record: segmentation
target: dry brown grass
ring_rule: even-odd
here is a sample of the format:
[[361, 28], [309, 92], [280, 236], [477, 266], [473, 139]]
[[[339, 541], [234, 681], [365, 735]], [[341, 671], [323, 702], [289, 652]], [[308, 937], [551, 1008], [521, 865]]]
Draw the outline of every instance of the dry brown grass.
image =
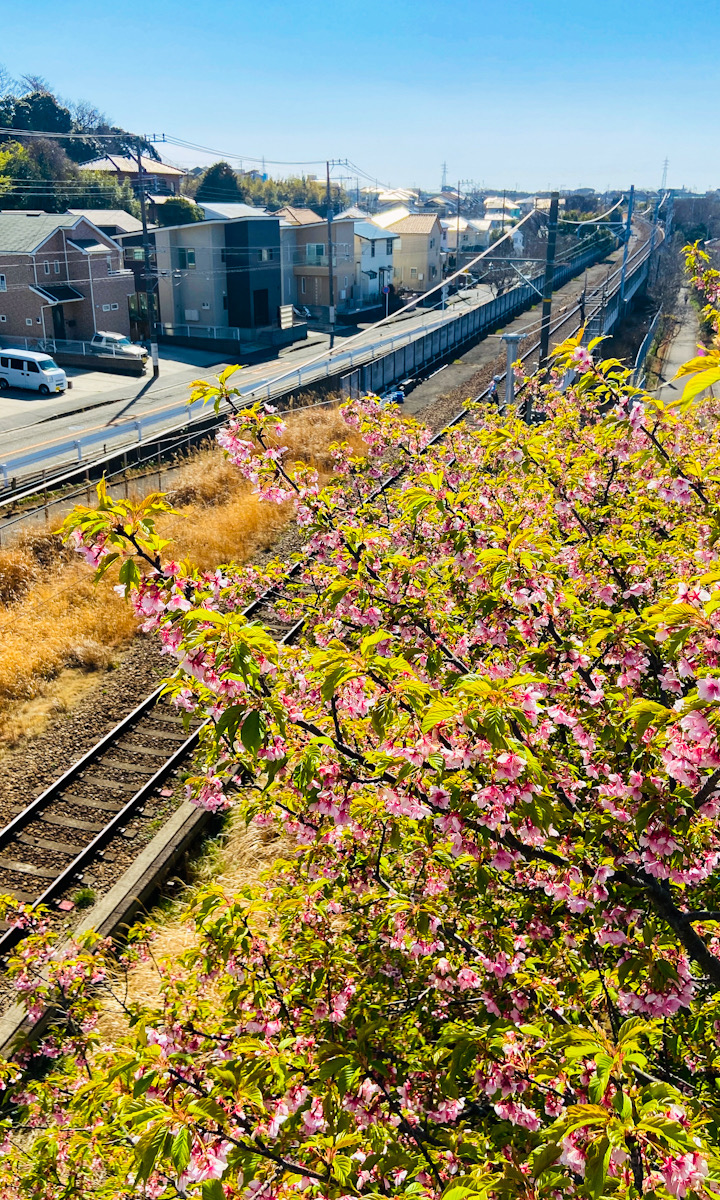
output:
[[157, 931], [151, 945], [152, 957], [126, 973], [119, 970], [111, 982], [112, 995], [108, 995], [102, 1007], [99, 1024], [100, 1033], [107, 1042], [115, 1042], [127, 1032], [128, 1023], [120, 998], [127, 1004], [135, 1003], [151, 1008], [160, 1004], [161, 978], [157, 965], [167, 961], [177, 967], [180, 956], [198, 943], [195, 931], [184, 914], [197, 886], [212, 880], [230, 895], [257, 881], [261, 871], [289, 849], [285, 843], [254, 826], [247, 827], [243, 819], [237, 816], [230, 816], [222, 845], [212, 844], [194, 865], [191, 882], [185, 886], [183, 894], [170, 908], [158, 908], [149, 914], [147, 923]]
[[[93, 585], [91, 569], [64, 546], [57, 534], [26, 534], [11, 548], [0, 550], [0, 745], [16, 744], [20, 737], [35, 734], [58, 707], [48, 685], [66, 670], [97, 671], [107, 667], [135, 634], [138, 626], [131, 609], [112, 589], [116, 580], [112, 570], [99, 585]], [[291, 507], [261, 504], [218, 448], [203, 451], [182, 469], [170, 497], [179, 512], [162, 520], [159, 530], [173, 541], [173, 554], [206, 569], [231, 561], [245, 561], [270, 546], [290, 517]], [[326, 478], [333, 469], [328, 445], [349, 436], [336, 408], [322, 407], [298, 411], [289, 418], [286, 441], [292, 458], [309, 462]]]

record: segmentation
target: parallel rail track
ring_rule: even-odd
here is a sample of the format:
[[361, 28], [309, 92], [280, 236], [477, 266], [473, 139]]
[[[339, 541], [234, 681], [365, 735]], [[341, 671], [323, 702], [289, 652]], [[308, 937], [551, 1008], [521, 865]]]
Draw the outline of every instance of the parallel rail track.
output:
[[[82, 885], [85, 871], [123, 831], [129, 820], [141, 814], [166, 779], [184, 763], [197, 745], [203, 726], [197, 722], [188, 730], [182, 717], [161, 700], [162, 688], [157, 688], [67, 771], [26, 806], [18, 806], [15, 817], [0, 831], [0, 892], [35, 905], [50, 904], [70, 888]], [[282, 595], [282, 584], [271, 587], [243, 610], [247, 619], [262, 619], [281, 645], [295, 640], [304, 623], [300, 622], [289, 628], [278, 619], [276, 606]], [[598, 311], [607, 292], [608, 279], [585, 298], [586, 319]], [[13, 927], [0, 928], [0, 956], [6, 955], [24, 934]], [[433, 446], [469, 413], [464, 407], [430, 441]], [[648, 255], [649, 238], [629, 259], [628, 267], [635, 270]], [[550, 332], [565, 326], [580, 309], [580, 304], [559, 316]], [[285, 584], [297, 578], [308, 563], [308, 558], [295, 563], [285, 576]], [[375, 495], [393, 486], [405, 471], [401, 470], [384, 480]], [[538, 341], [523, 352], [523, 359], [530, 358], [539, 347]], [[487, 395], [487, 388], [474, 398], [476, 402]], [[609, 277], [619, 280], [620, 268]]]

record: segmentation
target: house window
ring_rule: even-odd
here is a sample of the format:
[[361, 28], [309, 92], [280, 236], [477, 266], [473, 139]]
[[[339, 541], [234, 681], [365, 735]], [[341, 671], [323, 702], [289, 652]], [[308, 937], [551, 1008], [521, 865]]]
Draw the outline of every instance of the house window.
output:
[[119, 304], [117, 303], [112, 303], [111, 306], [111, 311], [118, 311], [119, 309]]
[[50, 264], [48, 261], [44, 261], [43, 264], [44, 271], [45, 275], [50, 275]]
[[226, 263], [226, 250], [223, 248], [221, 248], [220, 255], [221, 263], [224, 264]]
[[32, 326], [33, 322], [32, 318], [26, 318], [26, 326]]
[[144, 251], [142, 247], [137, 247], [132, 249], [132, 256], [135, 261], [140, 261], [140, 262], [144, 260]]
[[7, 291], [6, 274], [0, 274], [0, 292], [4, 292]]
[[195, 252], [195, 248], [184, 248], [180, 247], [178, 250], [178, 265], [181, 270], [194, 270], [196, 266]]
[[436, 267], [433, 265], [431, 266], [430, 267], [430, 277], [431, 279], [436, 277], [437, 271]]
[[223, 295], [223, 309], [227, 311], [228, 305], [228, 300], [227, 295]]
[[301, 294], [306, 294], [306, 278], [301, 276], [300, 282], [301, 288], [300, 286]]
[[389, 238], [386, 242], [386, 255], [392, 255], [393, 249], [393, 239]]
[[410, 273], [411, 278], [416, 278], [417, 276], [417, 269], [415, 268], [411, 268]]
[[102, 306], [102, 310], [103, 312], [107, 312], [111, 311], [111, 306], [108, 302], [108, 304], [103, 304]]
[[0, 314], [0, 322], [4, 323], [5, 321], [6, 323], [6, 315], [2, 314], [1, 316]]
[[375, 241], [371, 241], [371, 257], [375, 257], [376, 253], [376, 248]]
[[430, 244], [430, 249], [433, 249], [435, 246], [435, 238], [431, 238], [430, 241], [429, 246]]
[[343, 284], [344, 288], [347, 288], [348, 284], [348, 276], [346, 275], [342, 278], [344, 278], [344, 282]]
[[263, 248], [258, 251], [258, 261], [263, 262], [273, 261], [273, 248]]
[[54, 271], [56, 275], [60, 275], [60, 262], [57, 260], [55, 260], [54, 265]]

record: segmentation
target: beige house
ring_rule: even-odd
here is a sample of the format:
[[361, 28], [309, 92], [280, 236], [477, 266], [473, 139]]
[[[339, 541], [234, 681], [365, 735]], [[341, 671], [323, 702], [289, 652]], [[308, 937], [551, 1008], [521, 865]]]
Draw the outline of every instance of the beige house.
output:
[[[328, 227], [324, 220], [317, 219], [316, 223], [299, 224], [294, 228], [295, 246], [293, 270], [296, 287], [296, 302], [299, 307], [309, 309], [314, 317], [323, 320], [328, 319], [330, 303], [328, 257]], [[351, 219], [339, 219], [332, 222], [334, 306], [340, 311], [349, 307], [352, 299], [355, 276], [355, 221]]]
[[442, 275], [442, 261], [441, 252], [442, 230], [438, 216], [434, 214], [425, 215], [409, 214], [386, 226], [387, 232], [398, 234], [399, 238], [393, 245], [394, 285], [418, 292], [424, 292], [438, 284]]

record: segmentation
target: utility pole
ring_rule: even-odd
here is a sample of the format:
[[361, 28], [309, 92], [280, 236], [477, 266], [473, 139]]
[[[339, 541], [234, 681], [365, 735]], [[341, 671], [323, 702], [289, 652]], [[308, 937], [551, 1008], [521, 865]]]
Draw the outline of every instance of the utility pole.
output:
[[334, 348], [335, 330], [334, 278], [333, 267], [332, 213], [330, 174], [330, 163], [329, 159], [326, 163], [326, 193], [327, 215], [327, 241], [328, 263], [329, 307], [330, 337], [330, 349]]
[[621, 274], [619, 293], [619, 301], [621, 310], [624, 300], [624, 295], [626, 276], [626, 272], [629, 249], [629, 244], [631, 232], [631, 225], [634, 201], [634, 185], [632, 185], [629, 193], [623, 256]]
[[506, 344], [506, 374], [504, 408], [514, 403], [514, 379], [513, 364], [516, 360], [518, 356], [518, 345], [522, 338], [521, 334], [510, 334], [502, 334], [502, 339]]
[[[551, 194], [548, 227], [548, 236], [543, 291], [541, 328], [540, 367], [545, 366], [548, 357], [550, 329], [551, 306], [554, 276], [554, 265], [557, 237], [559, 193], [554, 190]], [[527, 419], [529, 424], [529, 413]]]
[[457, 224], [456, 247], [456, 270], [460, 270], [460, 218], [461, 196], [460, 189], [461, 181], [458, 181], [457, 200]]
[[148, 328], [154, 379], [159, 377], [159, 359], [155, 328], [155, 305], [154, 286], [151, 292], [152, 279], [151, 268], [150, 245], [147, 221], [145, 183], [140, 140], [136, 144], [136, 154], [138, 169], [138, 189], [141, 208], [142, 235], [144, 263], [144, 280], [147, 310]]
[[502, 213], [501, 234], [504, 233], [505, 215], [505, 207], [506, 193], [506, 189], [503, 189], [502, 204]]

